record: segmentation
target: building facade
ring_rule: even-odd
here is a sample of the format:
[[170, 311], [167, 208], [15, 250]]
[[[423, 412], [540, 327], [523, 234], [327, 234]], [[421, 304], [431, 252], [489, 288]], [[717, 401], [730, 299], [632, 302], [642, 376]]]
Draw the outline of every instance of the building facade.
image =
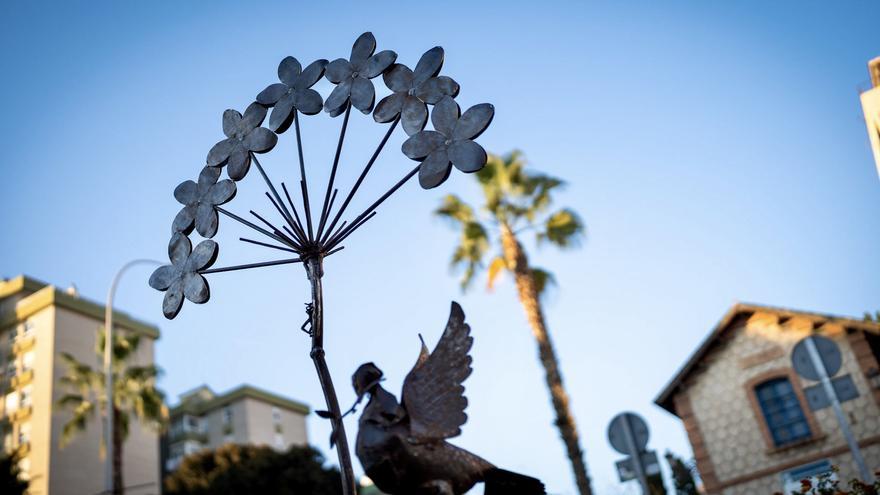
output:
[[880, 174], [880, 56], [869, 62], [868, 66], [871, 79], [871, 88], [861, 93], [861, 101], [873, 154], [878, 171]]
[[[84, 432], [62, 449], [59, 445], [63, 426], [71, 414], [54, 406], [64, 393], [57, 382], [67, 371], [58, 356], [65, 351], [79, 360], [100, 367], [95, 351], [97, 331], [103, 328], [104, 306], [79, 297], [74, 290], [65, 291], [23, 276], [0, 281], [0, 417], [3, 436], [3, 447], [6, 452], [20, 452], [22, 474], [29, 479], [30, 495], [65, 494], [96, 494], [103, 490], [105, 462], [99, 457], [102, 434], [101, 422], [98, 414]], [[124, 479], [130, 495], [160, 494], [159, 433], [134, 421], [131, 425], [128, 439], [124, 445]], [[143, 336], [135, 363], [148, 364], [153, 362], [153, 344], [160, 334], [155, 326], [138, 321], [119, 311], [114, 315], [117, 331], [137, 332]]]
[[167, 472], [174, 471], [185, 456], [206, 449], [213, 449], [227, 443], [258, 445], [266, 445], [280, 451], [289, 449], [292, 445], [304, 446], [308, 444], [305, 419], [309, 412], [309, 407], [299, 402], [248, 385], [244, 385], [223, 394], [215, 394], [208, 386], [201, 386], [181, 395], [179, 404], [170, 410], [171, 425], [163, 440], [163, 469]]
[[832, 409], [828, 407], [814, 411], [810, 410], [803, 389], [816, 383], [797, 376], [792, 367], [791, 353], [797, 342], [815, 332], [833, 340], [841, 350], [843, 367], [835, 376], [850, 375], [859, 396], [841, 404], [870, 471], [880, 467], [880, 324], [858, 320], [756, 305], [738, 304], [730, 310], [657, 398], [656, 403], [683, 421], [707, 493], [729, 495], [788, 493], [799, 485], [799, 480], [828, 471], [832, 465], [838, 467], [840, 480], [858, 479], [858, 472]]

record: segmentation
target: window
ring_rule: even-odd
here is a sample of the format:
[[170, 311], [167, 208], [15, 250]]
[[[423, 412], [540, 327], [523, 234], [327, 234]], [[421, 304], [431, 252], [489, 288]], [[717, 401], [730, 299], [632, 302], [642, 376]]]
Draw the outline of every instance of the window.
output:
[[276, 425], [277, 424], [281, 422], [281, 412], [279, 408], [277, 407], [273, 407], [272, 410], [272, 415], [273, 421]]
[[285, 448], [285, 444], [283, 436], [279, 433], [274, 434], [274, 445], [277, 450], [282, 450]]
[[18, 445], [21, 446], [28, 444], [30, 440], [31, 426], [29, 422], [20, 424], [18, 434]]
[[231, 408], [231, 407], [226, 406], [223, 410], [223, 424], [226, 426], [231, 426], [233, 417], [233, 412]]
[[192, 432], [202, 432], [202, 427], [199, 418], [192, 416], [185, 416], [186, 426], [185, 430]]
[[755, 387], [755, 393], [767, 426], [773, 440], [774, 445], [781, 446], [802, 440], [810, 438], [812, 434], [798, 398], [788, 378], [776, 378], [762, 383]]
[[16, 376], [17, 372], [17, 366], [15, 360], [10, 360], [7, 364], [7, 375], [9, 378], [13, 378]]
[[25, 338], [28, 336], [32, 334], [35, 326], [33, 322], [29, 321], [26, 321], [23, 326], [23, 330], [21, 334], [17, 336], [21, 338]]
[[26, 408], [31, 406], [31, 399], [33, 388], [32, 384], [27, 386], [23, 387], [20, 393], [21, 396], [20, 401], [20, 408]]

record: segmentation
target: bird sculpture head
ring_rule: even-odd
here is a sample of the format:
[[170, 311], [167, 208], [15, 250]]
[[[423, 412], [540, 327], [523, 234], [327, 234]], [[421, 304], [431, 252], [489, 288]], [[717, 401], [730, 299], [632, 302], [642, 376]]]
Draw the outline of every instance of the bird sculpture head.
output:
[[374, 387], [382, 380], [383, 372], [371, 361], [360, 366], [352, 376], [352, 384], [359, 402], [367, 392], [371, 392]]

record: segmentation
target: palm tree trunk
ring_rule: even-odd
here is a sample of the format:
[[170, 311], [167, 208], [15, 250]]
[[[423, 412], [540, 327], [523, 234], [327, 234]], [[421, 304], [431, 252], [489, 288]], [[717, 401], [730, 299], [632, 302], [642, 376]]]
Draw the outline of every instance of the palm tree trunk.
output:
[[112, 465], [113, 473], [113, 495], [124, 495], [123, 472], [122, 473], [123, 464], [123, 444], [120, 409], [114, 406], [113, 409], [113, 433], [112, 431], [113, 453]]
[[506, 265], [513, 272], [520, 301], [525, 310], [528, 321], [538, 345], [539, 357], [545, 371], [545, 375], [556, 417], [555, 423], [559, 430], [567, 451], [580, 495], [591, 495], [592, 493], [575, 423], [570, 411], [568, 396], [564, 388], [556, 354], [546, 326], [535, 282], [525, 253], [509, 226], [501, 222], [501, 242]]

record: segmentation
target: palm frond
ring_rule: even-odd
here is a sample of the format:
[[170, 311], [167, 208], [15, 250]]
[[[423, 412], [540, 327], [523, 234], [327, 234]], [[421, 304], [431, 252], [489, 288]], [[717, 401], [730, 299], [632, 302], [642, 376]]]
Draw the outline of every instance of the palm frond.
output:
[[552, 286], [556, 286], [556, 280], [553, 274], [541, 268], [533, 267], [531, 270], [536, 291], [539, 297], [544, 295], [545, 291]]
[[455, 224], [463, 224], [474, 221], [475, 217], [473, 208], [462, 200], [457, 195], [449, 194], [443, 198], [441, 205], [434, 211], [435, 215], [445, 218], [451, 221]]
[[566, 248], [576, 246], [579, 242], [584, 232], [584, 226], [578, 215], [572, 209], [561, 209], [548, 217], [544, 223], [544, 229], [538, 233], [537, 238], [539, 243], [546, 241], [551, 243], [561, 248]]
[[462, 290], [467, 290], [470, 286], [477, 273], [482, 267], [482, 261], [489, 249], [489, 241], [486, 229], [479, 222], [468, 222], [463, 225], [459, 244], [455, 249], [451, 261], [452, 269], [460, 269], [463, 267], [463, 273], [461, 281]]

